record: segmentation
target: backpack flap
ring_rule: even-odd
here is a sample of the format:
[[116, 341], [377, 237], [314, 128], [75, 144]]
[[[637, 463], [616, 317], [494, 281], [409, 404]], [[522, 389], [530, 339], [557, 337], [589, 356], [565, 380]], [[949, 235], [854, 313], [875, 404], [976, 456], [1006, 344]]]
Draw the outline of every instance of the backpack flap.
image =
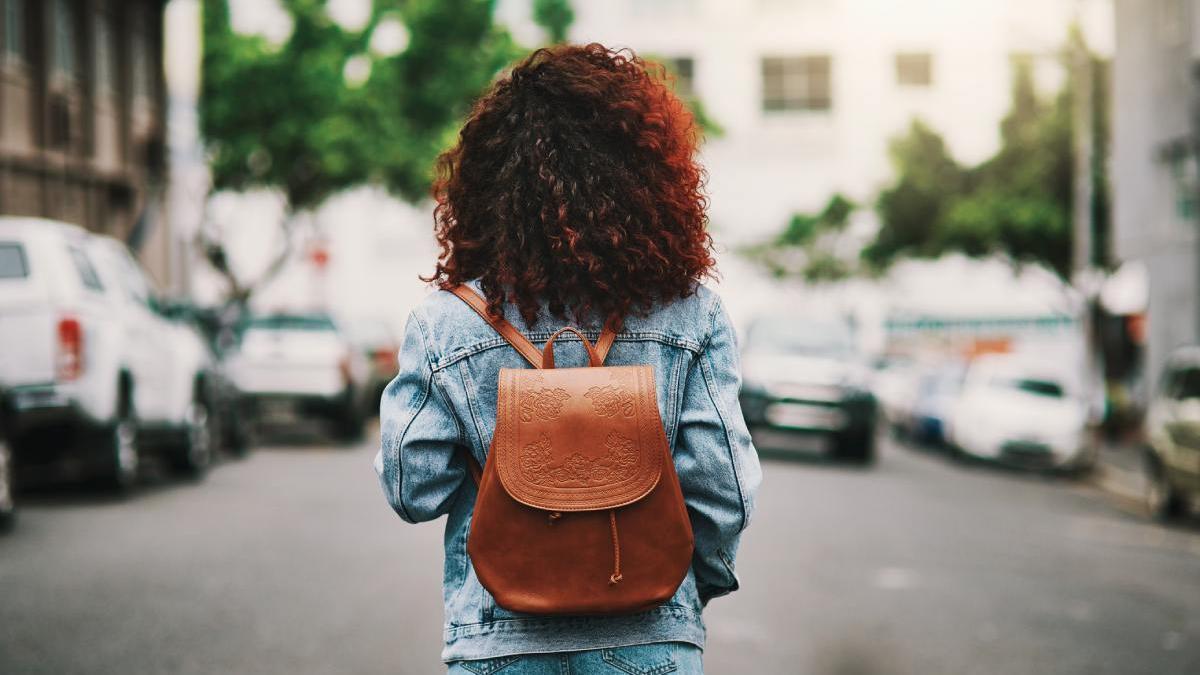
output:
[[595, 511], [627, 506], [644, 498], [658, 485], [667, 453], [656, 401], [654, 376], [650, 365], [548, 369], [501, 369], [496, 424], [492, 451], [499, 480], [511, 498], [528, 506], [554, 512]]

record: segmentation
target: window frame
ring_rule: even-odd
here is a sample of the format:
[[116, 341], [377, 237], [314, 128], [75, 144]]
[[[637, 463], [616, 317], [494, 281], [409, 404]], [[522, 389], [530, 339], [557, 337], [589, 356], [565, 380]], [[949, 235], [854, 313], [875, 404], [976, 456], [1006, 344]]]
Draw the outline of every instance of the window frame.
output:
[[4, 39], [3, 56], [5, 61], [23, 64], [28, 63], [28, 46], [25, 29], [28, 22], [28, 0], [2, 0], [3, 4]]
[[[926, 51], [904, 51], [895, 53], [893, 59], [896, 85], [905, 89], [927, 89], [933, 86], [934, 80], [934, 74], [933, 53]], [[914, 67], [923, 77], [915, 78], [911, 77], [914, 72]]]
[[77, 48], [79, 44], [79, 3], [74, 0], [55, 0], [51, 5], [51, 21], [53, 38], [49, 53], [50, 71], [54, 77], [75, 81], [80, 78], [79, 52]]
[[763, 113], [768, 115], [785, 114], [830, 114], [834, 106], [833, 55], [828, 53], [805, 53], [785, 55], [765, 55], [760, 58], [760, 79], [761, 87], [760, 106]]

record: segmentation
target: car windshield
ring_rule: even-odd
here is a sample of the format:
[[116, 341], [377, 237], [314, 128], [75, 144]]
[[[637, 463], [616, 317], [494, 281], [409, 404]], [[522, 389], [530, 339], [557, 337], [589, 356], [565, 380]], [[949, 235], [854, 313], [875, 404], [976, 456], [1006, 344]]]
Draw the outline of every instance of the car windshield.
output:
[[249, 320], [243, 328], [247, 331], [312, 331], [316, 332], [327, 331], [331, 332], [335, 330], [334, 324], [328, 316], [319, 314], [301, 315], [291, 315], [278, 314], [255, 317]]
[[1179, 371], [1175, 379], [1171, 394], [1174, 399], [1178, 400], [1193, 399], [1200, 398], [1200, 368], [1189, 368], [1184, 370]]
[[1066, 394], [1064, 388], [1060, 383], [1046, 379], [1004, 376], [998, 376], [993, 378], [991, 382], [994, 387], [1019, 391], [1039, 396], [1051, 398], [1064, 398]]
[[854, 351], [850, 330], [846, 325], [837, 323], [800, 319], [767, 318], [759, 320], [752, 325], [749, 333], [748, 346], [749, 350], [761, 352], [796, 355], [846, 357]]

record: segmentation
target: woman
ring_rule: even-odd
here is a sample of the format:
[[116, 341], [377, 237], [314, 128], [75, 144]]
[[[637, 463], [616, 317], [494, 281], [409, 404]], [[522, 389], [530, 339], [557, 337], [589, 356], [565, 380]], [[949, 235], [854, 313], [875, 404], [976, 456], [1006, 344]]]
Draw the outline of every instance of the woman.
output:
[[[537, 50], [493, 86], [474, 107], [455, 146], [440, 158], [435, 221], [441, 256], [431, 280], [440, 288], [415, 309], [408, 322], [398, 377], [387, 387], [382, 404], [382, 447], [375, 466], [392, 507], [407, 522], [422, 522], [447, 514], [444, 575], [445, 645], [442, 657], [453, 673], [700, 673], [705, 633], [700, 613], [709, 600], [738, 589], [733, 562], [762, 475], [738, 403], [739, 375], [734, 331], [718, 297], [700, 283], [715, 267], [696, 152], [699, 134], [689, 112], [639, 58], [594, 44]], [[574, 323], [593, 341], [605, 325], [621, 327], [606, 364], [651, 364], [658, 384], [658, 401], [696, 540], [691, 569], [672, 599], [655, 609], [631, 616], [539, 617], [507, 611], [480, 585], [465, 548], [476, 494], [461, 447], [483, 465], [495, 423], [498, 369], [525, 367], [521, 356], [449, 289], [466, 282], [486, 299], [490, 315], [506, 318], [540, 348], [555, 329]], [[558, 346], [560, 365], [582, 365], [583, 344], [563, 339]]]

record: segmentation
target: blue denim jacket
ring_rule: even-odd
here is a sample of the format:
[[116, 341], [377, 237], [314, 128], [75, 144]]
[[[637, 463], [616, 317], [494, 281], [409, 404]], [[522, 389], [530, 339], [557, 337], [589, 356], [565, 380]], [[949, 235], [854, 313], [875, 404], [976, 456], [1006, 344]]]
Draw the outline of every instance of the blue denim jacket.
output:
[[[381, 405], [382, 446], [374, 464], [389, 503], [405, 521], [416, 523], [448, 515], [444, 539], [445, 661], [611, 647], [676, 640], [703, 647], [705, 633], [700, 611], [710, 599], [737, 590], [734, 562], [740, 536], [749, 521], [762, 472], [738, 403], [740, 376], [735, 332], [717, 295], [701, 285], [693, 296], [658, 307], [646, 317], [628, 317], [609, 354], [607, 365], [651, 364], [655, 371], [658, 401], [694, 532], [695, 552], [691, 569], [675, 596], [658, 608], [635, 615], [615, 617], [536, 617], [503, 610], [480, 584], [469, 561], [466, 544], [476, 492], [457, 447], [466, 447], [481, 464], [485, 462], [495, 421], [499, 369], [528, 367], [523, 358], [461, 300], [444, 290], [431, 294], [409, 317], [396, 379], [386, 388]], [[543, 311], [533, 326], [525, 326], [511, 306], [505, 316], [540, 347], [563, 322]], [[556, 343], [556, 359], [561, 367], [587, 365], [579, 339], [567, 334]], [[582, 327], [590, 340], [598, 338], [599, 325]]]

